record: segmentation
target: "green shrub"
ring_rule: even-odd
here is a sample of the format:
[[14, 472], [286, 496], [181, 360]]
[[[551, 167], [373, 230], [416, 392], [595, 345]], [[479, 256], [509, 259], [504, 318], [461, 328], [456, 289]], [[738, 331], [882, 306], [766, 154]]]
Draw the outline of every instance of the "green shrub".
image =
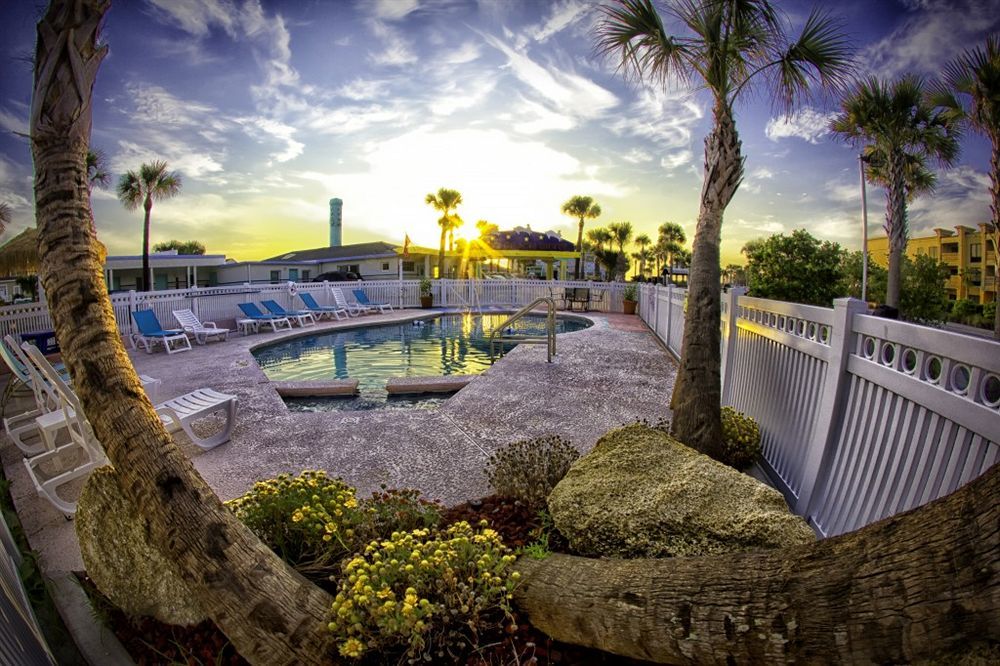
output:
[[739, 470], [745, 469], [758, 460], [761, 454], [761, 439], [758, 425], [752, 418], [726, 405], [722, 410], [722, 418], [724, 441], [724, 463]]
[[580, 457], [579, 452], [567, 441], [557, 436], [549, 436], [528, 440], [524, 440], [503, 446], [491, 456], [485, 469], [485, 474], [491, 487], [499, 494], [519, 499], [532, 509], [538, 511], [545, 509], [547, 497], [558, 482], [565, 476], [573, 462]]
[[994, 301], [983, 304], [983, 326], [989, 328], [993, 327], [995, 320], [997, 308], [997, 302]]
[[966, 298], [954, 301], [951, 306], [950, 320], [963, 323], [971, 323], [975, 316], [979, 314], [979, 305], [970, 299]]
[[424, 277], [419, 280], [419, 288], [421, 296], [430, 295], [432, 290], [432, 284], [430, 279]]
[[636, 301], [637, 299], [638, 289], [636, 284], [632, 283], [626, 285], [623, 290], [623, 299], [630, 301]]
[[354, 488], [337, 478], [331, 479], [322, 471], [305, 470], [297, 478], [285, 473], [273, 479], [257, 482], [251, 490], [241, 497], [227, 502], [227, 506], [265, 543], [289, 564], [301, 570], [331, 566], [357, 550], [372, 538], [371, 525], [367, 510], [356, 501]]
[[459, 522], [440, 532], [424, 529], [395, 533], [387, 540], [373, 542], [346, 564], [332, 608], [328, 629], [335, 634], [341, 656], [358, 658], [369, 652], [381, 654], [403, 651], [406, 657], [441, 663], [447, 653], [454, 660], [456, 651], [474, 640], [474, 631], [493, 618], [501, 619], [509, 614], [509, 599], [520, 575], [510, 569], [514, 558], [503, 545], [498, 534], [490, 529], [475, 530], [465, 522]]

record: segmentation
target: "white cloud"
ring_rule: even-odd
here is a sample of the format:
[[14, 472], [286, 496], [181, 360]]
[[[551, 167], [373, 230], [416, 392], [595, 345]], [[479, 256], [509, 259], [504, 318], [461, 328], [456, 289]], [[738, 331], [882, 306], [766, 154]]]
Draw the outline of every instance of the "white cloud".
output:
[[432, 113], [438, 116], [448, 116], [460, 110], [476, 107], [492, 92], [496, 85], [496, 80], [491, 78], [482, 78], [482, 79], [465, 82], [450, 81], [435, 91], [430, 99], [429, 108]]
[[27, 135], [29, 132], [27, 117], [22, 117], [9, 112], [4, 109], [0, 109], [0, 128], [6, 131]]
[[260, 141], [268, 137], [274, 138], [284, 143], [284, 150], [272, 153], [271, 157], [278, 162], [286, 162], [302, 154], [304, 148], [304, 144], [293, 139], [295, 128], [275, 120], [258, 116], [237, 118], [236, 122], [240, 124], [249, 135]]
[[935, 227], [952, 228], [957, 225], [966, 225], [974, 228], [990, 219], [990, 198], [989, 191], [990, 183], [988, 175], [966, 166], [938, 172], [938, 180], [934, 193], [921, 195], [908, 205], [911, 236], [928, 234]]
[[609, 129], [619, 135], [637, 138], [648, 144], [652, 142], [658, 153], [667, 153], [661, 157], [661, 165], [672, 170], [688, 164], [695, 158], [692, 148], [693, 131], [704, 116], [703, 108], [686, 92], [677, 90], [669, 91], [644, 87], [629, 107], [608, 125]]
[[527, 29], [523, 32], [532, 40], [538, 42], [544, 42], [550, 37], [575, 23], [589, 10], [593, 8], [592, 4], [575, 0], [565, 0], [552, 5], [552, 11], [542, 24]]
[[639, 148], [632, 148], [629, 152], [621, 156], [625, 161], [633, 164], [637, 164], [650, 162], [655, 158], [648, 152]]
[[769, 216], [762, 220], [750, 220], [743, 218], [737, 218], [734, 222], [735, 226], [743, 229], [770, 235], [775, 234], [784, 233], [786, 229], [784, 224], [775, 220]]
[[513, 129], [520, 133], [530, 135], [552, 130], [559, 131], [565, 131], [574, 128], [578, 123], [574, 117], [553, 111], [544, 105], [522, 98], [514, 107], [511, 117]]
[[345, 84], [338, 89], [337, 94], [346, 98], [357, 101], [371, 100], [386, 96], [388, 83], [385, 81], [357, 78]]
[[369, 7], [375, 17], [381, 20], [400, 20], [419, 8], [420, 4], [418, 0], [373, 0], [366, 0], [370, 3]]
[[836, 113], [823, 113], [811, 107], [806, 107], [791, 115], [783, 117], [771, 118], [766, 125], [765, 132], [766, 136], [773, 141], [777, 141], [782, 138], [793, 137], [798, 137], [813, 144], [818, 143], [819, 139], [828, 133], [830, 122], [836, 117]]
[[916, 10], [890, 34], [862, 51], [857, 58], [866, 71], [891, 79], [907, 72], [929, 77], [939, 75], [942, 64], [961, 54], [964, 50], [981, 41], [983, 35], [1000, 30], [1000, 0], [910, 0], [911, 9]]
[[236, 36], [235, 28], [237, 11], [234, 3], [227, 0], [149, 0], [155, 14], [167, 23], [172, 24], [190, 34], [200, 37], [208, 36], [212, 27], [219, 27], [232, 37]]
[[219, 112], [215, 107], [188, 99], [181, 100], [160, 86], [137, 83], [128, 83], [125, 88], [135, 103], [135, 118], [146, 124], [157, 126], [198, 127], [210, 126], [220, 130], [222, 123], [218, 120]]
[[664, 168], [671, 171], [683, 167], [692, 162], [694, 156], [692, 150], [681, 150], [670, 154], [661, 158], [660, 165]]
[[111, 168], [118, 173], [123, 173], [128, 170], [138, 168], [141, 164], [158, 160], [165, 160], [171, 170], [177, 170], [187, 177], [196, 178], [223, 171], [223, 166], [214, 156], [193, 150], [181, 142], [161, 139], [153, 141], [154, 147], [124, 140], [118, 142], [119, 151], [111, 160]]
[[384, 47], [381, 51], [370, 53], [370, 59], [374, 64], [388, 66], [402, 66], [414, 63], [418, 60], [408, 40], [402, 37], [399, 31], [378, 20], [371, 20], [369, 24], [375, 36], [382, 41]]

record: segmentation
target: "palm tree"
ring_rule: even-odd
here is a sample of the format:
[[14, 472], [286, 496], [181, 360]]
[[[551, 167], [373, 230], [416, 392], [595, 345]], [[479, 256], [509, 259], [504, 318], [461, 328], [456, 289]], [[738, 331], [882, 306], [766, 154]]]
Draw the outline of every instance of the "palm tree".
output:
[[188, 583], [198, 605], [217, 623], [239, 652], [253, 663], [326, 663], [334, 647], [330, 632], [304, 630], [325, 625], [333, 598], [288, 567], [221, 503], [165, 429], [144, 392], [119, 335], [93, 235], [89, 233], [86, 150], [90, 140], [92, 92], [99, 66], [109, 47], [98, 45], [99, 29], [110, 3], [104, 0], [52, 0], [39, 22], [35, 56], [30, 128], [40, 268], [39, 273], [62, 354], [87, 417], [112, 464], [117, 483], [130, 502], [152, 544], [162, 551]]
[[138, 172], [130, 170], [121, 176], [117, 188], [118, 197], [127, 210], [132, 211], [138, 208], [141, 204], [144, 210], [142, 275], [144, 291], [153, 289], [149, 264], [149, 245], [150, 215], [154, 200], [168, 199], [177, 194], [181, 186], [181, 176], [176, 172], [168, 171], [166, 161], [157, 160], [150, 163], [143, 163]]
[[681, 248], [686, 241], [686, 236], [684, 230], [679, 224], [671, 222], [665, 222], [658, 227], [658, 244], [662, 245], [665, 254], [667, 258], [667, 266], [672, 267], [674, 254]]
[[[941, 106], [976, 132], [988, 136], [992, 148], [990, 164], [991, 193], [992, 237], [995, 266], [995, 289], [1000, 290], [1000, 36], [993, 34], [987, 38], [986, 45], [967, 50], [960, 58], [944, 67], [944, 85], [935, 89], [933, 101]], [[1000, 307], [994, 321], [994, 336], [1000, 340]]]
[[643, 233], [635, 237], [634, 242], [638, 248], [638, 252], [634, 256], [640, 263], [639, 274], [644, 277], [646, 270], [646, 262], [652, 257], [652, 253], [647, 250], [652, 243], [652, 241], [648, 235]]
[[464, 225], [464, 220], [458, 215], [456, 214], [451, 216], [448, 233], [449, 233], [448, 246], [449, 244], [449, 251], [454, 251], [454, 231]]
[[[612, 234], [607, 228], [599, 227], [588, 230], [586, 235], [590, 245], [589, 249], [597, 259], [598, 255], [604, 251], [606, 244], [612, 243]], [[599, 259], [595, 262], [598, 264], [598, 277], [600, 277], [600, 266], [605, 265]], [[585, 242], [584, 247], [584, 251], [580, 255], [586, 257], [585, 253], [588, 249]]]
[[574, 274], [574, 279], [580, 280], [582, 274], [584, 258], [583, 247], [583, 232], [585, 219], [595, 219], [601, 215], [601, 207], [589, 196], [575, 195], [563, 204], [561, 209], [563, 213], [579, 219], [577, 249], [580, 254], [580, 258], [576, 263]]
[[111, 177], [111, 173], [108, 168], [106, 155], [103, 150], [90, 148], [87, 152], [86, 159], [87, 178], [89, 189], [92, 191], [94, 187], [104, 188], [110, 184]]
[[456, 190], [445, 188], [440, 188], [436, 194], [430, 193], [426, 195], [425, 202], [441, 213], [438, 223], [441, 228], [441, 235], [439, 251], [438, 272], [439, 279], [444, 277], [444, 259], [446, 238], [454, 223], [454, 217], [451, 211], [462, 203], [462, 195]]
[[0, 234], [2, 234], [10, 223], [12, 219], [12, 207], [6, 202], [0, 202]]
[[615, 273], [613, 279], [623, 279], [628, 269], [627, 255], [623, 247], [631, 241], [633, 234], [633, 228], [631, 222], [624, 221], [609, 223], [608, 229], [612, 237], [618, 248], [618, 255], [620, 260], [616, 267]]
[[476, 222], [476, 228], [479, 234], [479, 238], [482, 239], [492, 234], [497, 233], [499, 229], [497, 225], [482, 219]]
[[867, 180], [885, 185], [887, 206], [885, 230], [889, 240], [889, 260], [886, 305], [899, 308], [902, 262], [908, 238], [907, 197], [933, 186], [933, 176], [926, 167], [927, 160], [933, 158], [945, 165], [952, 164], [958, 153], [957, 124], [954, 115], [929, 103], [923, 80], [914, 76], [905, 76], [892, 83], [885, 82], [873, 76], [859, 81], [851, 92], [842, 100], [841, 113], [831, 123], [831, 130], [847, 142], [864, 147], [864, 156], [868, 161], [865, 171]]
[[721, 454], [720, 333], [718, 323], [721, 309], [719, 251], [723, 214], [743, 178], [744, 164], [733, 112], [734, 103], [749, 95], [770, 93], [787, 111], [792, 109], [812, 79], [829, 88], [841, 85], [851, 71], [850, 50], [844, 37], [829, 17], [816, 11], [811, 12], [798, 39], [789, 43], [782, 18], [769, 0], [687, 0], [664, 7], [664, 11], [685, 33], [670, 34], [651, 0], [621, 0], [602, 7], [604, 16], [598, 29], [598, 51], [615, 57], [626, 76], [650, 79], [664, 85], [672, 78], [702, 86], [712, 95], [713, 128], [705, 143], [704, 178], [694, 245], [694, 259], [690, 276], [682, 358], [672, 398], [672, 431], [679, 440], [716, 458]]

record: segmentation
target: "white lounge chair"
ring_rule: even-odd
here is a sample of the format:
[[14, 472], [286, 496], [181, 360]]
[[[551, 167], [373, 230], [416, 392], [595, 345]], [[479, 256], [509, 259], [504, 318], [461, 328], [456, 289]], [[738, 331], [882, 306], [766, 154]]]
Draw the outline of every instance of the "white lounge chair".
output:
[[108, 463], [103, 450], [86, 419], [76, 396], [38, 349], [26, 342], [22, 347], [30, 362], [29, 367], [35, 381], [40, 385], [44, 383], [52, 387], [59, 401], [65, 431], [69, 434], [69, 441], [23, 461], [38, 494], [46, 499], [65, 515], [70, 516], [75, 513], [77, 502], [68, 500], [59, 495], [59, 489], [71, 481], [87, 475], [95, 468]]
[[186, 333], [194, 336], [195, 340], [199, 345], [203, 345], [211, 338], [227, 340], [230, 329], [218, 328], [215, 322], [209, 321], [201, 322], [191, 309], [183, 309], [171, 311], [173, 315]]
[[356, 317], [368, 311], [368, 309], [356, 303], [352, 303], [348, 302], [341, 289], [337, 287], [331, 287], [330, 289], [337, 307], [346, 310], [349, 316]]
[[[181, 428], [197, 446], [207, 450], [229, 441], [235, 422], [235, 414], [238, 400], [235, 396], [218, 392], [207, 388], [203, 388], [164, 402], [154, 407], [169, 432], [175, 432]], [[201, 437], [193, 431], [191, 425], [194, 421], [219, 411], [224, 412], [226, 421], [221, 431], [215, 435], [208, 437]]]
[[[31, 373], [32, 363], [13, 336], [7, 334], [0, 343], [0, 353], [7, 362], [17, 380], [30, 389], [34, 399], [35, 407], [15, 416], [4, 418], [4, 428], [11, 439], [26, 457], [34, 456], [52, 447], [47, 445], [49, 435], [60, 428], [64, 422], [58, 398], [46, 380], [35, 380], [35, 373]], [[55, 370], [64, 381], [68, 381], [68, 375], [61, 365]]]

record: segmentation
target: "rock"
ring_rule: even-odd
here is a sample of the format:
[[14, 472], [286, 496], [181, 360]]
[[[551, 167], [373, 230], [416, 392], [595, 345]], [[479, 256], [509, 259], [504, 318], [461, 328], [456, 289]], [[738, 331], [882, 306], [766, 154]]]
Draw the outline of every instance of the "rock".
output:
[[84, 486], [75, 515], [75, 527], [87, 573], [99, 590], [112, 602], [128, 614], [153, 617], [163, 622], [179, 625], [195, 625], [207, 617], [196, 604], [189, 588], [176, 572], [172, 564], [149, 543], [135, 507], [120, 491], [113, 468], [106, 466], [94, 470]]
[[705, 555], [763, 548], [778, 548], [812, 542], [816, 536], [803, 519], [791, 513], [779, 491], [687, 447], [660, 430], [634, 424], [605, 434], [591, 452], [577, 461], [548, 497], [548, 507], [556, 528], [567, 538], [572, 548], [584, 555], [631, 558]]

